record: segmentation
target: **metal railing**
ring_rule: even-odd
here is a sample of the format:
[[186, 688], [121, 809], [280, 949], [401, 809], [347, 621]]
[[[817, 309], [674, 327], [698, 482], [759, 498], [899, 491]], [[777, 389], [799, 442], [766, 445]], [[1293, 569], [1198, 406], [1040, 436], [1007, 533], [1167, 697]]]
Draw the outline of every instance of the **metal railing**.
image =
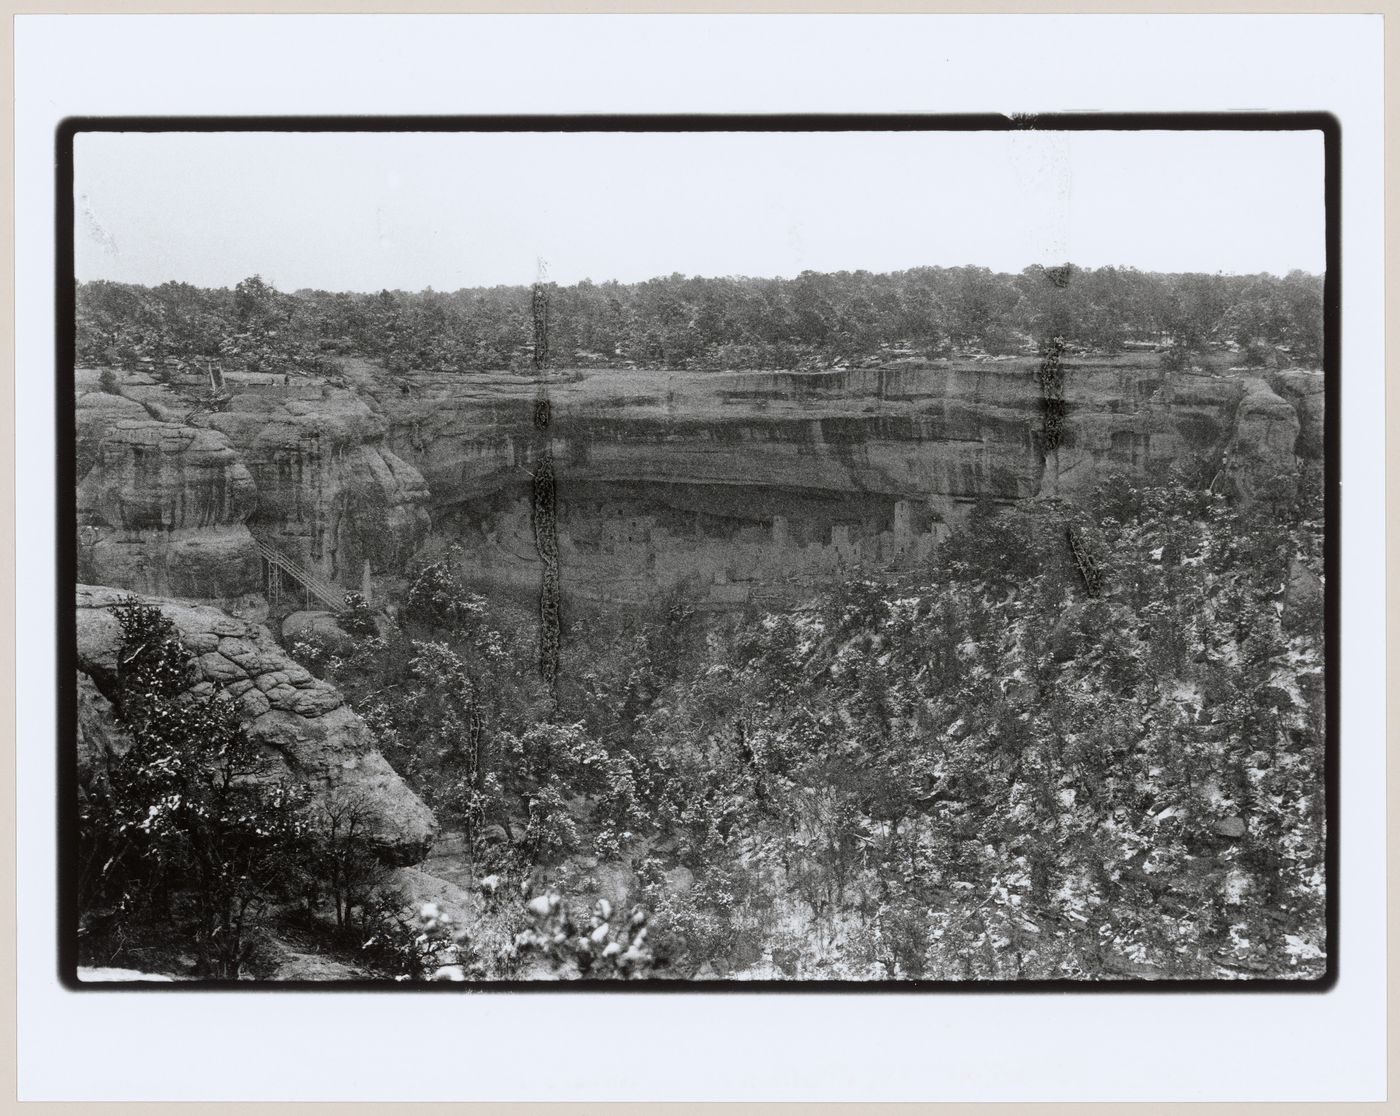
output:
[[269, 598], [275, 603], [281, 592], [281, 574], [287, 574], [300, 584], [309, 598], [314, 597], [331, 610], [338, 611], [344, 608], [345, 592], [320, 579], [282, 552], [262, 541], [254, 539], [266, 565], [264, 573]]

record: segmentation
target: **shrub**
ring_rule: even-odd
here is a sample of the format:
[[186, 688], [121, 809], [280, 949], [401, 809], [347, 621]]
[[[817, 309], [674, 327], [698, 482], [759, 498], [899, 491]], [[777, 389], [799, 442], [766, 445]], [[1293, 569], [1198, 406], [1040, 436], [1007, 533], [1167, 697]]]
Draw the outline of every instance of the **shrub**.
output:
[[430, 563], [419, 569], [408, 589], [403, 603], [402, 614], [407, 618], [430, 627], [453, 627], [481, 620], [485, 614], [485, 599], [465, 589], [451, 567], [450, 558]]
[[424, 961], [437, 965], [429, 980], [462, 982], [489, 976], [510, 975], [529, 958], [543, 959], [558, 976], [597, 979], [644, 979], [652, 974], [656, 961], [649, 944], [649, 916], [645, 910], [635, 907], [627, 919], [617, 918], [608, 899], [598, 899], [586, 916], [577, 915], [555, 890], [531, 898], [524, 909], [525, 923], [494, 956], [484, 952], [470, 928], [464, 927], [433, 903], [424, 904], [414, 920], [421, 933], [415, 941], [423, 952], [420, 973], [429, 966]]
[[1003, 591], [1040, 571], [1042, 567], [1028, 517], [1016, 509], [1000, 509], [989, 499], [984, 498], [975, 505], [963, 530], [952, 533], [938, 548], [936, 560], [940, 567], [961, 580], [985, 582], [993, 591]]
[[367, 802], [359, 794], [341, 792], [331, 794], [310, 813], [306, 866], [317, 889], [323, 887], [331, 899], [337, 928], [342, 931], [354, 929], [357, 909], [363, 912], [386, 870], [379, 860], [369, 834], [372, 816]]
[[1163, 369], [1169, 371], [1185, 371], [1190, 365], [1193, 354], [1193, 349], [1185, 343], [1174, 341], [1163, 350], [1160, 357], [1160, 364]]
[[578, 846], [580, 839], [577, 826], [557, 786], [551, 783], [538, 791], [528, 802], [528, 821], [521, 845], [522, 851], [532, 863], [551, 863]]
[[346, 632], [352, 635], [361, 635], [372, 636], [377, 634], [377, 626], [375, 620], [375, 611], [371, 608], [363, 594], [351, 591], [344, 594], [344, 608], [336, 615], [337, 623]]
[[247, 930], [258, 909], [274, 897], [289, 894], [300, 875], [306, 832], [301, 794], [285, 784], [266, 781], [260, 747], [247, 737], [233, 701], [217, 691], [201, 698], [183, 691], [190, 677], [189, 656], [170, 621], [156, 608], [130, 599], [114, 611], [123, 629], [115, 707], [131, 744], [126, 752], [110, 759], [107, 777], [83, 805], [82, 828], [93, 865], [98, 847], [107, 853], [87, 883], [87, 902], [109, 902], [127, 910], [170, 905], [176, 894], [205, 975], [237, 980], [247, 953]]
[[402, 897], [390, 890], [373, 895], [364, 916], [365, 930], [357, 952], [362, 961], [400, 981], [425, 979], [443, 964], [451, 944], [448, 934], [438, 934], [439, 922], [435, 905], [427, 905], [415, 915], [408, 915]]

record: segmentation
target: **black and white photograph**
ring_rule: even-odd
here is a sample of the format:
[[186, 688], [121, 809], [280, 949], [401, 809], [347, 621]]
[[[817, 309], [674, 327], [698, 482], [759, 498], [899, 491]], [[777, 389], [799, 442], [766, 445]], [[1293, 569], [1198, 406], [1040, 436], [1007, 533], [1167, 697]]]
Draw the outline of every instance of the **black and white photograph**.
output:
[[380, 121], [254, 126], [246, 122], [81, 120], [71, 124], [71, 261], [60, 395], [71, 407], [72, 666], [61, 915], [75, 986], [217, 984], [665, 987], [1326, 986], [1334, 960], [1329, 932], [1329, 392], [1335, 375], [1325, 119], [1261, 114], [1246, 118], [816, 120]]
[[18, 15], [14, 22], [14, 432], [13, 763], [15, 1098], [27, 1102], [758, 1104], [1372, 1103], [1388, 1096], [1389, 698], [1400, 666], [1386, 651], [1388, 532], [1397, 492], [1386, 354], [1387, 269], [1383, 21], [1379, 14], [1072, 12], [703, 13], [185, 12]]

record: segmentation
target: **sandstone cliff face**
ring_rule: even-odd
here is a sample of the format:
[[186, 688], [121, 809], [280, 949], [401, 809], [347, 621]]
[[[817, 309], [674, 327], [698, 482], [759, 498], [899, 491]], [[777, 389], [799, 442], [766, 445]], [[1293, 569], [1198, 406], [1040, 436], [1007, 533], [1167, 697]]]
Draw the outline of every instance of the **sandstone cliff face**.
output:
[[157, 384], [134, 375], [124, 378], [121, 397], [96, 390], [97, 372], [82, 369], [77, 376], [76, 432], [79, 478], [80, 578], [148, 593], [222, 601], [263, 590], [263, 569], [254, 537], [282, 551], [323, 580], [346, 589], [359, 587], [365, 562], [376, 572], [398, 571], [428, 536], [427, 489], [420, 474], [383, 445], [384, 423], [354, 392], [318, 383], [291, 385], [278, 376], [244, 381], [229, 377], [220, 411], [200, 402], [198, 384]]
[[[1278, 395], [1260, 375], [1166, 372], [1156, 360], [1128, 357], [1087, 360], [1065, 365], [1066, 430], [1060, 447], [1044, 452], [1041, 395], [1032, 358], [810, 373], [689, 373], [646, 370], [555, 374], [547, 384], [551, 418], [547, 442], [533, 427], [539, 382], [506, 375], [423, 377], [377, 402], [388, 423], [388, 444], [425, 476], [437, 534], [465, 543], [466, 564], [476, 576], [526, 587], [539, 580], [528, 506], [531, 469], [547, 449], [553, 460], [558, 492], [561, 561], [566, 584], [576, 592], [625, 599], [698, 578], [705, 601], [738, 604], [776, 585], [830, 578], [856, 560], [896, 565], [922, 561], [956, 518], [981, 496], [1006, 501], [1044, 496], [1083, 499], [1112, 470], [1161, 475], [1193, 454], [1220, 464], [1246, 494], [1257, 475], [1292, 470], [1300, 420], [1297, 401]], [[1296, 396], [1311, 399], [1310, 380], [1322, 376], [1298, 372]]]
[[[433, 815], [379, 754], [363, 721], [346, 704], [338, 689], [311, 675], [282, 652], [265, 627], [232, 617], [216, 608], [157, 598], [148, 600], [174, 622], [186, 647], [197, 656], [193, 693], [211, 693], [217, 685], [237, 701], [251, 739], [264, 746], [271, 765], [268, 777], [303, 784], [318, 798], [351, 796], [367, 811], [367, 831], [387, 861], [399, 865], [421, 862], [438, 828]], [[80, 781], [99, 777], [108, 757], [124, 747], [102, 691], [111, 689], [116, 677], [116, 656], [123, 635], [112, 608], [128, 595], [111, 587], [77, 586], [77, 663], [79, 671], [78, 741]]]
[[[1260, 475], [1296, 470], [1295, 451], [1300, 421], [1296, 406], [1276, 394], [1262, 376], [1243, 371], [1225, 375], [1174, 372], [1131, 378], [1113, 375], [1109, 368], [1072, 368], [1066, 377], [1067, 431], [1066, 441], [1048, 460], [1041, 493], [1075, 498], [1086, 496], [1109, 471], [1118, 470], [1159, 477], [1194, 456], [1230, 468], [1232, 476], [1247, 490]], [[1321, 374], [1298, 372], [1297, 377], [1315, 379], [1321, 391]]]
[[1274, 373], [1267, 378], [1276, 394], [1290, 402], [1296, 411], [1300, 425], [1298, 451], [1300, 456], [1316, 456], [1321, 454], [1324, 442], [1325, 385], [1323, 376], [1319, 373], [1293, 369]]
[[81, 409], [79, 456], [91, 463], [78, 489], [79, 577], [117, 584], [137, 591], [195, 598], [230, 597], [260, 590], [260, 570], [256, 547], [246, 524], [257, 499], [252, 479], [223, 434], [179, 423], [123, 416], [131, 410], [106, 404]]
[[259, 506], [251, 524], [260, 535], [323, 578], [357, 586], [365, 560], [378, 570], [399, 568], [426, 539], [429, 521], [426, 509], [427, 489], [420, 474], [383, 446], [384, 423], [360, 398], [345, 390], [327, 389], [314, 399], [281, 398], [248, 392], [236, 397], [229, 411], [208, 415], [205, 421], [236, 445], [256, 484]]
[[75, 403], [75, 475], [80, 482], [96, 463], [101, 442], [120, 420], [142, 420], [152, 417], [140, 403], [133, 399], [107, 393], [90, 384], [83, 385], [83, 376], [79, 372], [79, 385]]
[[1238, 490], [1247, 497], [1252, 496], [1260, 486], [1279, 476], [1291, 476], [1296, 472], [1295, 453], [1301, 427], [1299, 411], [1294, 404], [1277, 394], [1264, 379], [1246, 381], [1244, 394], [1235, 411], [1234, 434], [1229, 447], [1225, 467]]
[[[1214, 374], [1164, 371], [1156, 357], [1127, 356], [1066, 363], [1064, 441], [1046, 454], [1036, 360], [963, 361], [812, 373], [610, 370], [554, 373], [546, 383], [509, 374], [423, 375], [395, 380], [364, 364], [348, 368], [345, 386], [263, 377], [231, 382], [224, 410], [191, 412], [179, 389], [153, 384], [123, 386], [129, 398], [79, 396], [79, 457], [88, 466], [79, 515], [100, 532], [88, 541], [83, 576], [147, 592], [215, 599], [250, 590], [261, 570], [248, 530], [332, 584], [357, 588], [366, 561], [375, 573], [398, 572], [431, 536], [462, 545], [467, 572], [490, 583], [533, 587], [540, 576], [528, 506], [532, 469], [547, 450], [555, 464], [562, 573], [571, 592], [608, 599], [641, 599], [684, 582], [717, 608], [740, 603], [776, 587], [829, 579], [857, 560], [892, 566], [922, 562], [956, 519], [982, 496], [1004, 502], [1041, 496], [1083, 499], [1110, 470], [1157, 475], [1196, 455], [1248, 498], [1261, 480], [1295, 468], [1295, 455], [1321, 453], [1322, 376], [1304, 371]], [[547, 390], [551, 412], [547, 438], [534, 425], [536, 403]], [[156, 422], [135, 408], [180, 421]]]

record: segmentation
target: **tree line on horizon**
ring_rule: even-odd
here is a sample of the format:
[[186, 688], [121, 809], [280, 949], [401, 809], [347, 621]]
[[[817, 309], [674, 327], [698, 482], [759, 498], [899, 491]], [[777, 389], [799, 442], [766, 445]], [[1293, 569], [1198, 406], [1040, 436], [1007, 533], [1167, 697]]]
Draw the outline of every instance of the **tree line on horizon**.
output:
[[79, 365], [123, 367], [189, 365], [314, 374], [334, 373], [338, 356], [357, 356], [381, 362], [390, 372], [474, 372], [533, 368], [536, 312], [544, 305], [549, 362], [555, 366], [612, 365], [691, 369], [820, 367], [896, 354], [928, 358], [965, 354], [1004, 355], [1036, 351], [1056, 339], [1072, 349], [1113, 353], [1132, 345], [1161, 349], [1178, 363], [1211, 348], [1237, 348], [1251, 364], [1317, 364], [1322, 356], [1323, 279], [1296, 269], [1285, 276], [1147, 272], [1121, 267], [1030, 266], [1014, 276], [981, 267], [924, 267], [889, 273], [807, 271], [795, 278], [690, 277], [679, 274], [634, 283], [594, 282], [362, 293], [302, 289], [285, 293], [255, 274], [231, 288], [209, 289], [173, 280], [154, 287], [100, 280], [76, 284], [76, 358]]

